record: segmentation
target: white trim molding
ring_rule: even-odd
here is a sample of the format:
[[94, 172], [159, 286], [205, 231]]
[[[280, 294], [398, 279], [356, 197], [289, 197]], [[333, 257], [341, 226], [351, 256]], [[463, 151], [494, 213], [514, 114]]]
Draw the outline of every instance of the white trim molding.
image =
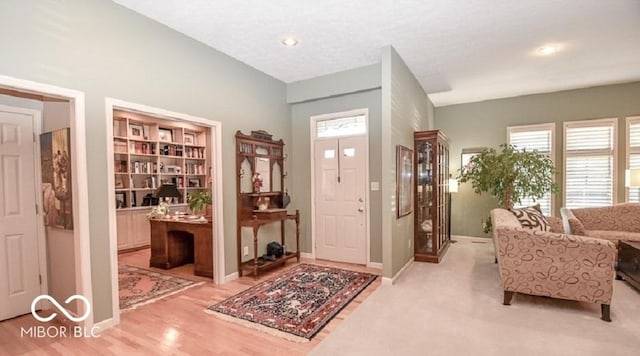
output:
[[569, 156], [567, 149], [567, 130], [573, 128], [600, 127], [612, 127], [613, 130], [612, 147], [611, 151], [603, 149], [589, 150], [582, 150], [571, 156], [590, 155], [607, 155], [612, 157], [613, 166], [612, 169], [612, 199], [611, 204], [616, 204], [618, 201], [617, 193], [618, 163], [618, 118], [604, 118], [602, 119], [596, 119], [573, 121], [567, 121], [563, 122], [563, 149], [562, 153], [563, 165], [562, 176], [563, 174], [562, 189], [562, 206], [567, 207], [567, 173], [568, 169], [567, 164], [567, 159]]
[[414, 257], [411, 257], [409, 261], [391, 278], [385, 277], [382, 278], [382, 285], [394, 285], [397, 280], [405, 271], [414, 261]]
[[300, 255], [301, 258], [315, 259], [315, 255], [313, 253], [301, 252]]
[[[135, 112], [163, 119], [187, 122], [207, 127], [211, 130], [210, 145], [212, 153], [212, 171], [210, 175], [213, 181], [212, 189], [212, 198], [217, 208], [213, 208], [213, 248], [214, 274], [213, 283], [218, 284], [225, 283], [229, 277], [225, 275], [224, 233], [223, 220], [222, 151], [222, 127], [220, 122], [162, 109], [111, 98], [105, 98], [107, 147], [107, 161], [113, 160], [113, 109], [120, 109], [124, 111]], [[118, 325], [120, 318], [118, 287], [117, 252], [117, 240], [114, 169], [112, 164], [107, 164], [107, 190], [110, 197], [107, 202], [109, 215], [109, 242], [111, 273], [113, 325]]]
[[[634, 126], [640, 124], [640, 116], [631, 116], [625, 118], [626, 125], [625, 154], [625, 181], [623, 182], [623, 186], [625, 190], [624, 202], [632, 202], [631, 197], [631, 189], [639, 189], [636, 187], [632, 187], [634, 188], [627, 187], [626, 176], [627, 170], [631, 169], [631, 155], [636, 156], [640, 155], [640, 146], [631, 146], [631, 126]], [[633, 169], [640, 168], [640, 167], [634, 166]], [[637, 200], [632, 201], [637, 203]]]
[[224, 282], [222, 283], [227, 283], [235, 280], [239, 278], [239, 274], [238, 272], [234, 272], [230, 274], [225, 276], [224, 278]]
[[[508, 126], [506, 130], [507, 134], [507, 143], [511, 144], [512, 140], [511, 133], [519, 133], [537, 131], [550, 131], [550, 150], [548, 154], [552, 161], [555, 167], [558, 167], [556, 156], [556, 122], [551, 122], [549, 123], [536, 124], [528, 125]], [[556, 194], [549, 193], [550, 197], [550, 213], [551, 216], [555, 216], [556, 208], [556, 202], [557, 198]], [[554, 181], [556, 181], [556, 177], [553, 177]]]
[[[74, 227], [73, 233], [74, 239], [74, 248], [76, 293], [82, 295], [90, 300], [93, 306], [90, 245], [88, 187], [86, 147], [85, 112], [85, 94], [79, 91], [31, 81], [0, 75], [0, 87], [6, 88], [22, 92], [41, 95], [63, 99], [69, 101], [71, 112], [70, 128], [71, 132], [71, 149], [72, 153], [71, 166], [71, 171], [73, 183], [73, 192], [72, 196]], [[86, 327], [93, 327], [93, 313], [90, 313], [88, 318], [83, 322]]]
[[365, 264], [369, 264], [370, 258], [370, 192], [369, 141], [369, 108], [363, 108], [346, 111], [310, 116], [310, 170], [312, 179], [310, 183], [311, 189], [311, 224], [312, 254], [314, 259], [316, 252], [316, 240], [315, 209], [315, 175], [315, 141], [318, 140], [317, 133], [317, 122], [326, 120], [337, 119], [360, 115], [365, 115], [365, 120], [366, 130], [365, 134], [339, 136], [335, 137], [331, 137], [331, 139], [345, 137], [350, 137], [365, 136], [366, 151], [365, 164], [365, 225], [366, 229], [365, 234], [365, 247], [366, 251]]

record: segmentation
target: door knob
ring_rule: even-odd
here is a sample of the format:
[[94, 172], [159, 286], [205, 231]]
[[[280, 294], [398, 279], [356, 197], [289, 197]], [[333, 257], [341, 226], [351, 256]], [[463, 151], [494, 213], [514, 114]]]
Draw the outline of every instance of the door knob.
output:
[[364, 208], [363, 207], [359, 207], [361, 208], [358, 208], [359, 213], [360, 212], [364, 212]]

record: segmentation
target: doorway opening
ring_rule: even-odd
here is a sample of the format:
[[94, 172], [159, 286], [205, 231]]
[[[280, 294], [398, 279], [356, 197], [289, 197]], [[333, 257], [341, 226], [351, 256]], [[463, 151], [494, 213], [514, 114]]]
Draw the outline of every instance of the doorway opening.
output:
[[[123, 298], [128, 298], [127, 291], [121, 292], [119, 287], [119, 269], [126, 269], [129, 274], [132, 267], [143, 269], [142, 273], [157, 268], [168, 271], [154, 270], [177, 276], [183, 275], [188, 279], [208, 280], [218, 284], [224, 282], [224, 239], [222, 219], [221, 127], [219, 122], [114, 99], [106, 98], [107, 134], [107, 159], [113, 163], [108, 165], [109, 221], [113, 311], [113, 324], [119, 323], [121, 293]], [[191, 200], [208, 195], [213, 203], [210, 210], [193, 211], [188, 204]]]
[[[63, 304], [69, 316], [88, 315], [79, 324], [89, 327], [93, 326], [93, 314], [86, 313], [88, 306], [83, 303], [62, 303], [71, 295], [82, 295], [92, 304], [91, 268], [89, 246], [88, 209], [84, 117], [84, 95], [77, 91], [4, 76], [0, 76], [0, 139], [2, 147], [0, 151], [0, 193], [3, 202], [0, 212], [1, 225], [0, 234], [0, 260], [9, 261], [0, 271], [0, 320], [31, 313], [31, 302], [39, 295], [46, 294]], [[51, 304], [39, 301], [35, 309], [49, 309]]]
[[314, 177], [311, 185], [312, 197], [312, 253], [315, 258], [334, 261], [367, 265], [370, 259], [369, 207], [369, 189], [368, 109], [360, 109], [351, 111], [315, 116], [311, 117], [311, 176]]

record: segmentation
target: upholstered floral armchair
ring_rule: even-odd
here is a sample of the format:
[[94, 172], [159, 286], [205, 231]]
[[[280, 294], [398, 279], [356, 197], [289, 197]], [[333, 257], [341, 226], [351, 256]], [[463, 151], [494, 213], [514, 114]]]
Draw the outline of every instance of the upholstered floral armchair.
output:
[[491, 213], [493, 225], [493, 237], [497, 252], [497, 258], [504, 295], [504, 304], [509, 306], [514, 293], [519, 293], [543, 296], [601, 304], [602, 320], [610, 321], [610, 306], [613, 292], [614, 266], [617, 251], [615, 245], [610, 241], [587, 237], [524, 228], [512, 212], [504, 209], [494, 209]]

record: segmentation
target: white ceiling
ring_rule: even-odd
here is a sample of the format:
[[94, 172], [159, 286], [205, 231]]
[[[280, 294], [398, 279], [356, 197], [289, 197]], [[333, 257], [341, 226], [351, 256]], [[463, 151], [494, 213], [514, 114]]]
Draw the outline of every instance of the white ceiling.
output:
[[[412, 71], [436, 106], [599, 85], [640, 80], [640, 0], [270, 0], [116, 0], [114, 1], [200, 41], [287, 83], [380, 62], [382, 46], [393, 45]], [[563, 49], [551, 57], [535, 56], [536, 49], [547, 43], [559, 44]], [[290, 34], [301, 41], [295, 48], [285, 48], [280, 41]]]

